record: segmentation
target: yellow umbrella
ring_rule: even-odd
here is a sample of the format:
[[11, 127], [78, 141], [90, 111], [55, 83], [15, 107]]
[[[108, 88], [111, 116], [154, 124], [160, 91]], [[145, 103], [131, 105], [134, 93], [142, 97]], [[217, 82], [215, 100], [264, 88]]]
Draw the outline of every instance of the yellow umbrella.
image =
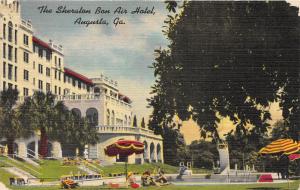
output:
[[262, 148], [259, 152], [261, 154], [275, 154], [282, 153], [286, 155], [289, 155], [297, 152], [300, 151], [300, 142], [297, 142], [291, 139], [279, 139], [275, 141], [274, 141], [268, 145]]

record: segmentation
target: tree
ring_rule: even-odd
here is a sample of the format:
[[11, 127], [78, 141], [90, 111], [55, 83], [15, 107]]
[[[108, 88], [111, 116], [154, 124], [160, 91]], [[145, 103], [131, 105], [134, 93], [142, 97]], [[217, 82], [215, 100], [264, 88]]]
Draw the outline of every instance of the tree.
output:
[[58, 120], [60, 124], [57, 125], [57, 127], [52, 135], [53, 137], [54, 138], [60, 142], [65, 145], [70, 145], [67, 147], [75, 147], [80, 149], [81, 150], [83, 149], [85, 145], [91, 144], [92, 145], [96, 144], [99, 140], [99, 137], [97, 132], [97, 128], [93, 126], [93, 123], [90, 123], [88, 119], [84, 117], [79, 117], [74, 113], [68, 110], [67, 109], [63, 104], [57, 105], [65, 108], [57, 110], [66, 110], [57, 114], [61, 116]]
[[8, 89], [1, 92], [0, 97], [0, 113], [1, 117], [0, 126], [0, 137], [2, 137], [6, 138], [8, 149], [8, 154], [12, 155], [13, 153], [14, 155], [14, 143], [16, 138], [24, 137], [28, 137], [32, 133], [30, 129], [28, 128], [22, 127], [22, 126], [19, 121], [19, 112], [17, 109], [16, 105], [18, 98], [18, 91], [15, 89], [8, 88]]
[[48, 153], [48, 134], [56, 128], [57, 124], [55, 108], [55, 96], [50, 93], [44, 94], [43, 92], [37, 91], [32, 95], [34, 96], [26, 98], [21, 108], [23, 111], [21, 112], [23, 125], [28, 125], [33, 129], [40, 132], [40, 139], [39, 154], [44, 157], [46, 157]]
[[133, 127], [137, 127], [137, 120], [136, 115], [134, 115], [133, 122]]
[[55, 102], [55, 96], [50, 93], [45, 94], [42, 92], [35, 92], [33, 96], [26, 99], [20, 108], [23, 110], [21, 116], [23, 125], [27, 125], [34, 129], [39, 131], [41, 136], [40, 141], [39, 154], [44, 157], [46, 157], [48, 153], [48, 140], [55, 140], [64, 143], [72, 144], [78, 147], [81, 147], [87, 144], [95, 144], [99, 139], [97, 135], [97, 131], [96, 127], [91, 126], [94, 125], [88, 121], [87, 118], [80, 118], [70, 111], [68, 109], [62, 101]]
[[164, 163], [169, 164], [174, 166], [178, 166], [180, 162], [185, 161], [187, 161], [188, 157], [188, 152], [185, 141], [183, 136], [180, 132], [180, 130], [177, 124], [173, 123], [169, 126], [164, 126], [162, 135], [163, 139], [164, 155]]
[[213, 166], [216, 160], [219, 160], [219, 155], [218, 153], [216, 144], [214, 142], [210, 142], [202, 140], [198, 141], [193, 141], [188, 147], [190, 159], [191, 159], [193, 163], [193, 167], [211, 169], [213, 169]]
[[281, 138], [289, 138], [287, 122], [286, 122], [283, 120], [278, 120], [273, 126], [272, 130], [271, 135], [272, 140], [277, 140]]
[[145, 121], [144, 122], [144, 118], [143, 116], [141, 123], [141, 128], [146, 128]]
[[[283, 116], [290, 126], [289, 130], [292, 137], [297, 139], [299, 130], [298, 125], [300, 114], [299, 98], [300, 80], [299, 49], [300, 43], [298, 9], [283, 1], [277, 2], [241, 2], [237, 1], [223, 2], [211, 2], [192, 1], [184, 2], [181, 12], [169, 15], [165, 22], [167, 24], [163, 31], [170, 43], [168, 48], [155, 50], [156, 56], [155, 61], [152, 65], [156, 82], [152, 87], [152, 97], [149, 101], [149, 105], [153, 108], [150, 125], [158, 134], [166, 123], [171, 123], [176, 114], [182, 120], [187, 120], [191, 118], [200, 126], [201, 136], [219, 139], [217, 127], [220, 119], [227, 117], [237, 125], [236, 129], [243, 135], [247, 135], [248, 128], [246, 126], [250, 124], [255, 127], [250, 130], [256, 135], [266, 134], [269, 126], [266, 122], [272, 118], [268, 109], [272, 102], [279, 101], [283, 112]], [[168, 8], [174, 12], [172, 7], [178, 6], [173, 4]]]

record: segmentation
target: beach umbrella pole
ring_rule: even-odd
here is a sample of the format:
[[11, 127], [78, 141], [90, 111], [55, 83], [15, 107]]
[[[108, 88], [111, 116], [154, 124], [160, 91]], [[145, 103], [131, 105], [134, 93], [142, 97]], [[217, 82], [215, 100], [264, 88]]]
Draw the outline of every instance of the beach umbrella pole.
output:
[[128, 156], [126, 156], [125, 165], [125, 169], [126, 181], [127, 183], [128, 177]]

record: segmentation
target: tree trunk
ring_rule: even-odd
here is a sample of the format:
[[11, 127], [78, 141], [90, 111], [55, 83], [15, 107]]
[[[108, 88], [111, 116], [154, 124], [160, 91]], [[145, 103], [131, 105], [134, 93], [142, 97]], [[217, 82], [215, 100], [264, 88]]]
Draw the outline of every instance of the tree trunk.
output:
[[41, 128], [40, 133], [41, 131], [40, 144], [39, 149], [39, 153], [43, 158], [46, 157], [47, 157], [48, 151], [48, 139], [45, 128]]
[[9, 155], [13, 155], [14, 153], [14, 140], [16, 139], [12, 138], [8, 138], [7, 140], [8, 154]]

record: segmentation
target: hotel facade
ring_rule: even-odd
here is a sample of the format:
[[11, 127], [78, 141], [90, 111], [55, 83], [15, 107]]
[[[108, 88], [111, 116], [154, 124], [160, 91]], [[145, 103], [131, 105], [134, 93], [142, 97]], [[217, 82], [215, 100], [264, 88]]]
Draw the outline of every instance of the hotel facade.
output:
[[[21, 102], [26, 96], [32, 96], [35, 91], [49, 92], [53, 93], [58, 101], [63, 101], [67, 107], [79, 116], [84, 116], [97, 125], [100, 142], [93, 146], [87, 145], [87, 156], [92, 159], [99, 159], [108, 164], [111, 164], [122, 160], [118, 158], [112, 158], [104, 155], [104, 148], [120, 139], [133, 140], [137, 140], [145, 143], [145, 152], [141, 155], [133, 155], [129, 157], [128, 162], [131, 163], [156, 162], [163, 162], [163, 151], [162, 136], [154, 134], [152, 130], [132, 126], [133, 115], [132, 110], [132, 103], [131, 99], [119, 91], [117, 82], [105, 76], [101, 75], [97, 78], [89, 78], [65, 66], [63, 49], [62, 45], [57, 44], [50, 40], [46, 41], [38, 36], [35, 32], [31, 22], [21, 19], [20, 1], [13, 1], [1, 0], [0, 9], [0, 46], [2, 50], [0, 52], [0, 91], [9, 88], [16, 88], [19, 92]], [[15, 144], [16, 150], [16, 154], [25, 159], [34, 158], [38, 158], [39, 135], [37, 134], [27, 139], [18, 139]], [[59, 158], [70, 156], [74, 156], [75, 150], [58, 142], [49, 142], [50, 149], [49, 156]], [[4, 143], [6, 139], [0, 139]], [[71, 66], [72, 62], [67, 64]]]

